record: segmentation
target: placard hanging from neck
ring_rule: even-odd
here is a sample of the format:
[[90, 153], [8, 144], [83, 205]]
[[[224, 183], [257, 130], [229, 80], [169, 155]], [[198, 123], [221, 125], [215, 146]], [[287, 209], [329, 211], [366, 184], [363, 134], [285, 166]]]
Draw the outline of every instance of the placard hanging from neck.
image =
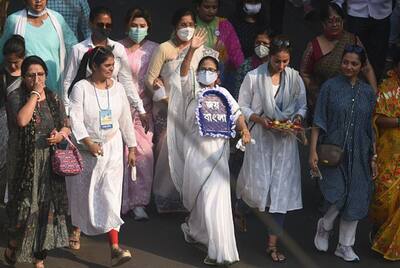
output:
[[201, 136], [205, 136], [230, 139], [236, 136], [235, 127], [235, 123], [233, 111], [233, 106], [230, 102], [228, 97], [216, 87], [216, 88], [207, 89], [201, 92], [198, 101], [198, 106], [196, 111], [196, 115], [198, 123], [199, 128], [199, 132]]

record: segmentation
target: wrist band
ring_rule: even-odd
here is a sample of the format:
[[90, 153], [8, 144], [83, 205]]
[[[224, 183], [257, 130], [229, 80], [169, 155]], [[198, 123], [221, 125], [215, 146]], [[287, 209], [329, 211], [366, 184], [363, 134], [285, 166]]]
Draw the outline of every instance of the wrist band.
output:
[[32, 95], [36, 95], [38, 99], [38, 101], [41, 97], [40, 93], [36, 91], [33, 90], [33, 92], [32, 90], [30, 94]]

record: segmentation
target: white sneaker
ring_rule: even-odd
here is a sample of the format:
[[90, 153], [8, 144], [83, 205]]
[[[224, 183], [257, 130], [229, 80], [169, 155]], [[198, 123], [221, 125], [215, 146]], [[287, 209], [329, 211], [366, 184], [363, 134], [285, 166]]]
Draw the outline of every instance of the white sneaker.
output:
[[317, 225], [317, 229], [314, 240], [314, 244], [316, 248], [320, 251], [322, 251], [326, 252], [328, 249], [329, 245], [329, 241], [330, 231], [325, 230], [323, 226], [323, 218], [320, 218], [318, 221]]
[[148, 220], [149, 218], [149, 217], [146, 212], [145, 213], [144, 207], [135, 207], [133, 210], [134, 216], [134, 220], [138, 220], [136, 221], [143, 220]]
[[187, 224], [188, 223], [182, 223], [181, 225], [181, 229], [184, 235], [184, 238], [186, 242], [191, 244], [195, 244], [198, 242], [192, 238], [189, 233], [190, 233], [189, 228]]
[[360, 260], [358, 256], [355, 253], [352, 247], [350, 246], [344, 246], [340, 244], [338, 244], [334, 254], [339, 257], [340, 257], [346, 261], [351, 262], [357, 262]]

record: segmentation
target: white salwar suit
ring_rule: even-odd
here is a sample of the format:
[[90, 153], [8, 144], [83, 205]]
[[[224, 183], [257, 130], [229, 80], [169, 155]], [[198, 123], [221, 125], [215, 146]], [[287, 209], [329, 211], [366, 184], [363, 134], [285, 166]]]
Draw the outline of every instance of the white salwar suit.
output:
[[[69, 200], [71, 216], [73, 225], [80, 228], [86, 235], [95, 235], [106, 233], [112, 229], [119, 230], [120, 226], [124, 223], [120, 216], [122, 195], [123, 175], [124, 170], [123, 161], [123, 141], [129, 147], [137, 146], [133, 127], [129, 103], [123, 87], [120, 83], [113, 80], [113, 86], [107, 90], [95, 89], [93, 84], [86, 80], [82, 80], [74, 86], [70, 96], [70, 116], [73, 135], [78, 142], [85, 138], [89, 137], [95, 142], [101, 143], [104, 155], [96, 158], [88, 150], [80, 149], [84, 164], [83, 173], [67, 178], [70, 192]], [[109, 91], [109, 100], [112, 113], [112, 128], [100, 130], [99, 106], [96, 100], [95, 90], [98, 97], [101, 109], [106, 109], [108, 105], [107, 91]]]
[[[261, 125], [256, 124], [250, 132], [256, 144], [247, 144], [242, 168], [239, 174], [237, 184], [237, 198], [243, 200], [251, 207], [264, 211], [268, 207], [270, 213], [284, 213], [302, 208], [301, 183], [301, 171], [297, 141], [293, 135], [285, 134], [277, 131], [264, 129]], [[287, 67], [282, 74], [279, 90], [275, 98], [273, 91], [271, 77], [268, 71], [268, 62], [247, 74], [240, 88], [239, 103], [247, 122], [252, 114], [266, 116], [275, 120], [282, 120], [291, 119], [298, 114], [304, 117], [306, 113], [306, 97], [304, 84], [297, 71]], [[250, 128], [254, 122], [249, 122]]]
[[[230, 178], [228, 162], [230, 149], [229, 144], [229, 139], [200, 136], [198, 123], [196, 117], [196, 110], [198, 103], [198, 95], [202, 90], [194, 79], [194, 75], [191, 71], [191, 75], [182, 78], [182, 88], [184, 100], [185, 116], [185, 123], [187, 127], [187, 131], [183, 141], [185, 159], [184, 172], [182, 186], [179, 190], [183, 198], [183, 203], [185, 207], [190, 213], [188, 220], [183, 225], [184, 232], [192, 238], [208, 247], [208, 257], [220, 263], [240, 261], [236, 245], [231, 205]], [[237, 103], [227, 90], [221, 87], [215, 88], [225, 94], [233, 106], [232, 112], [235, 114], [235, 122], [240, 114], [240, 109]]]

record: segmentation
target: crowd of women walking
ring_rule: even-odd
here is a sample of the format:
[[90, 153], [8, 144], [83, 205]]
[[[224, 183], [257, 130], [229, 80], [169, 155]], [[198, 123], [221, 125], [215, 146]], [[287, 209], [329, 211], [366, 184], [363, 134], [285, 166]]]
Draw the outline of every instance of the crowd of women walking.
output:
[[[181, 228], [186, 242], [203, 244], [208, 248], [204, 263], [210, 265], [232, 264], [240, 260], [234, 231], [246, 231], [246, 216], [251, 208], [267, 214], [279, 227], [269, 229], [265, 247], [267, 256], [274, 262], [282, 262], [287, 258], [278, 245], [287, 212], [302, 209], [301, 170], [298, 143], [310, 137], [309, 160], [311, 176], [317, 178], [323, 198], [321, 202], [322, 217], [316, 223], [314, 242], [317, 251], [327, 252], [336, 218], [340, 218], [339, 238], [334, 255], [350, 262], [360, 260], [353, 248], [359, 221], [368, 215], [374, 224], [370, 234], [371, 248], [388, 260], [400, 261], [400, 50], [392, 54], [392, 67], [384, 78], [375, 77], [375, 57], [370, 64], [369, 53], [356, 33], [344, 30], [345, 10], [332, 0], [319, 10], [323, 33], [309, 42], [303, 56], [300, 71], [290, 67], [292, 48], [291, 38], [270, 30], [265, 16], [266, 4], [259, 0], [239, 0], [232, 19], [218, 17], [219, 0], [195, 0], [194, 11], [184, 8], [175, 11], [171, 20], [172, 32], [169, 40], [158, 44], [146, 38], [153, 27], [150, 12], [139, 7], [128, 8], [124, 21], [126, 37], [118, 42], [110, 39], [114, 19], [110, 9], [100, 6], [93, 7], [87, 19], [90, 31], [79, 44], [72, 24], [57, 11], [49, 8], [52, 0], [25, 0], [25, 8], [6, 17], [1, 39], [0, 100], [1, 148], [0, 167], [4, 166], [0, 197], [6, 203], [8, 220], [8, 244], [3, 256], [7, 263], [30, 262], [37, 268], [43, 267], [48, 251], [60, 247], [80, 250], [80, 234], [92, 235], [108, 234], [111, 266], [117, 266], [131, 260], [131, 252], [119, 246], [119, 231], [124, 222], [121, 215], [130, 215], [136, 220], [149, 219], [146, 209], [152, 197], [158, 213], [184, 213], [188, 215]], [[228, 159], [233, 155], [240, 155], [232, 168]], [[235, 190], [231, 186], [231, 178], [236, 181]], [[236, 193], [231, 201], [231, 190]]]

